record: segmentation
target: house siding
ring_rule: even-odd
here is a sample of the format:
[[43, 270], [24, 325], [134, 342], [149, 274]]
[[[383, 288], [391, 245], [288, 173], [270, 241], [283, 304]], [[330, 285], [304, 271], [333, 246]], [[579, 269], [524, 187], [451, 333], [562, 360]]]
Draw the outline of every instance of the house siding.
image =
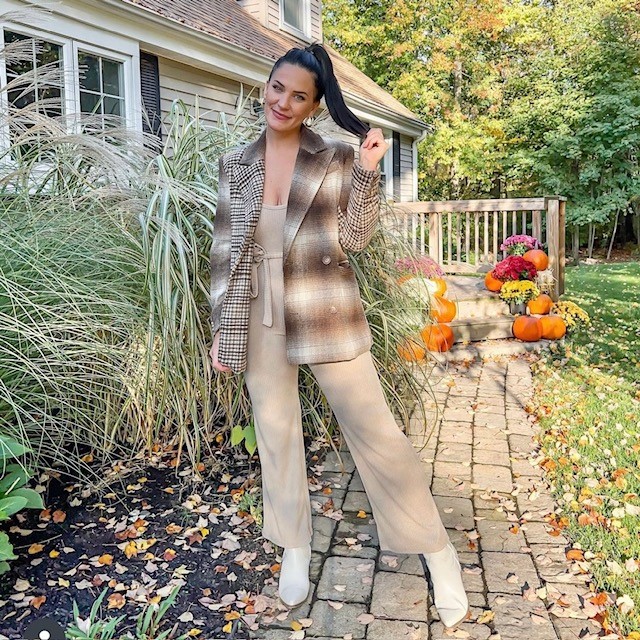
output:
[[400, 140], [400, 201], [407, 202], [413, 200], [414, 190], [413, 174], [414, 170], [413, 163], [413, 153], [412, 144], [413, 140], [409, 136], [401, 135]]
[[[190, 108], [195, 106], [197, 95], [200, 112], [200, 117], [205, 124], [215, 124], [218, 120], [218, 113], [223, 112], [232, 116], [236, 114], [236, 103], [241, 91], [241, 84], [233, 80], [202, 71], [165, 58], [159, 58], [159, 65], [161, 110], [164, 121], [174, 100], [183, 100]], [[166, 131], [166, 124], [163, 122], [163, 135]]]
[[267, 26], [265, 6], [265, 0], [239, 0], [239, 5], [265, 26]]

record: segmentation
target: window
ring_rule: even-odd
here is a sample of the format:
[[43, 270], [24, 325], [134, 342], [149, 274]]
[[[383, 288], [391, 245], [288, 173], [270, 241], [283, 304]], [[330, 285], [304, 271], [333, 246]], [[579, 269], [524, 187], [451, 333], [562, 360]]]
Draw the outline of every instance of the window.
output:
[[[11, 82], [13, 86], [0, 93], [0, 109], [10, 106], [53, 117], [77, 114], [92, 114], [90, 129], [103, 130], [114, 124], [126, 124], [132, 127], [141, 128], [134, 109], [138, 104], [138, 97], [133, 90], [135, 78], [133, 70], [131, 46], [128, 55], [56, 35], [39, 33], [27, 27], [8, 25], [0, 29], [0, 49], [4, 46], [11, 47], [12, 55], [6, 56], [4, 65], [0, 65], [0, 87], [6, 87]], [[14, 121], [3, 134], [13, 143], [19, 126], [29, 126], [28, 116], [24, 124]], [[75, 129], [71, 117], [64, 125]]]
[[310, 9], [309, 0], [281, 0], [281, 22], [283, 26], [308, 36], [310, 29]]
[[100, 56], [80, 51], [78, 51], [80, 110], [83, 114], [91, 114], [101, 116], [96, 121], [101, 123], [101, 128], [105, 129], [111, 124], [118, 124], [118, 119], [125, 115], [124, 100], [124, 76], [123, 63]]

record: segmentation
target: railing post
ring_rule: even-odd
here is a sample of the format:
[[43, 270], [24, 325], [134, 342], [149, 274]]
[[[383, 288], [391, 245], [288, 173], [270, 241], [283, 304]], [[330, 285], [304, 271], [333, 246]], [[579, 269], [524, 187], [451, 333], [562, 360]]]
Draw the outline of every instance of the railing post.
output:
[[566, 198], [559, 196], [545, 197], [547, 216], [547, 240], [549, 260], [549, 265], [555, 279], [554, 288], [552, 294], [553, 299], [557, 300], [564, 292], [565, 248], [565, 204]]
[[429, 248], [429, 257], [436, 261], [440, 265], [441, 250], [439, 234], [438, 213], [429, 213], [429, 236], [428, 246]]

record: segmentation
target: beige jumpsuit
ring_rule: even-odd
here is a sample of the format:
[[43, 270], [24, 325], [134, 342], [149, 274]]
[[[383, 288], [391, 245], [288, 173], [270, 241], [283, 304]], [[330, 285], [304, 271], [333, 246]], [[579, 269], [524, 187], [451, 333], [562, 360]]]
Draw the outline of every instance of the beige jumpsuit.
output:
[[[298, 386], [298, 366], [287, 362], [284, 323], [282, 246], [286, 206], [263, 206], [253, 240], [256, 244], [252, 278], [252, 295], [248, 341], [248, 360], [245, 379], [251, 400], [262, 471], [264, 537], [284, 548], [301, 547], [311, 542], [312, 528]], [[416, 453], [398, 426], [386, 402], [370, 352], [348, 361], [310, 365], [310, 369], [331, 406], [364, 485], [377, 527], [381, 548], [400, 553], [433, 553], [445, 548], [448, 539]]]

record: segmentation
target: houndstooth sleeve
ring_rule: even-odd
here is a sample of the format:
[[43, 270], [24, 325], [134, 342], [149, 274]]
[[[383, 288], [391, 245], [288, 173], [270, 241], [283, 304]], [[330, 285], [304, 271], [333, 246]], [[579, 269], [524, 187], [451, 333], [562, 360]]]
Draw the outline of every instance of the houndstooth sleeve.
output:
[[222, 308], [227, 289], [231, 265], [231, 244], [230, 199], [228, 178], [221, 156], [219, 164], [219, 182], [218, 197], [210, 255], [211, 277], [210, 295], [211, 303], [211, 323], [213, 336], [219, 330]]
[[340, 242], [345, 250], [354, 251], [360, 251], [368, 245], [375, 231], [379, 217], [380, 205], [379, 187], [380, 181], [380, 171], [365, 170], [359, 163], [354, 162], [354, 149], [349, 145], [345, 145], [345, 155], [343, 169], [343, 180], [338, 215]]

